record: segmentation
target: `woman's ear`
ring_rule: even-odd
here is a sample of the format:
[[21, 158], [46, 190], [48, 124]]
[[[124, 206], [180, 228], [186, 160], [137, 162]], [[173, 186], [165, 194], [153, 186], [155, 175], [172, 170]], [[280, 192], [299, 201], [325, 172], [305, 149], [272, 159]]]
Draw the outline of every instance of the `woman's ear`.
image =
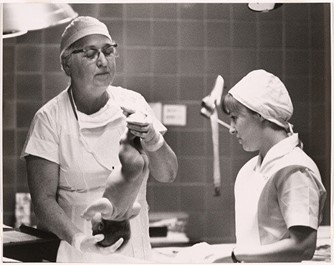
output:
[[63, 69], [67, 76], [70, 76], [71, 74], [70, 68], [71, 62], [70, 63], [71, 58], [69, 58], [66, 60], [65, 61], [62, 66], [63, 66]]

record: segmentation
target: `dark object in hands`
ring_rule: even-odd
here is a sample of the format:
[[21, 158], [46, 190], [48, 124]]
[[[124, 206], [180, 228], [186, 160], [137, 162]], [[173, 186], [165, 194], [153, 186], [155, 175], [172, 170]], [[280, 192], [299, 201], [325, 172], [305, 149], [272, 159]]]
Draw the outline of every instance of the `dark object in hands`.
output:
[[129, 240], [131, 235], [130, 224], [128, 218], [127, 220], [119, 221], [115, 221], [102, 219], [102, 221], [98, 223], [94, 228], [93, 226], [93, 235], [100, 234], [102, 234], [106, 237], [101, 241], [97, 243], [97, 244], [103, 247], [107, 247], [112, 245], [117, 242], [120, 238], [124, 239], [123, 243], [120, 247], [119, 249], [126, 245]]

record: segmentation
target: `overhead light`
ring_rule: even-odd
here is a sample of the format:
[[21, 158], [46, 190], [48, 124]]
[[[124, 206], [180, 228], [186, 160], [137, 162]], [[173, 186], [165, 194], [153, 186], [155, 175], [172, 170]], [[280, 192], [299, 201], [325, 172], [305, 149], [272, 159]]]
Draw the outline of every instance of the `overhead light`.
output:
[[3, 38], [3, 39], [16, 37], [19, 36], [26, 34], [29, 31], [23, 30], [13, 30], [9, 31], [4, 31], [2, 36]]
[[252, 2], [248, 4], [248, 8], [253, 11], [258, 12], [268, 12], [278, 8], [283, 5], [283, 4], [263, 2]]
[[3, 3], [3, 38], [15, 37], [26, 33], [29, 31], [42, 29], [61, 24], [67, 23], [79, 15], [72, 9], [70, 5], [66, 4], [44, 3]]

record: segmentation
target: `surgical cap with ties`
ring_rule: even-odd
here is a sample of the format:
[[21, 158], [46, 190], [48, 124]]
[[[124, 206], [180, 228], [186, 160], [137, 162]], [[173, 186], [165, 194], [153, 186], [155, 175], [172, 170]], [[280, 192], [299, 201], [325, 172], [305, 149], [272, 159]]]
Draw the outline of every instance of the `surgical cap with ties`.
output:
[[265, 119], [274, 123], [292, 133], [292, 125], [288, 122], [293, 113], [293, 106], [288, 92], [285, 86], [279, 78], [272, 74], [264, 70], [261, 69], [252, 71], [243, 78], [227, 92], [232, 95], [236, 100], [248, 108], [260, 114]]
[[98, 34], [103, 35], [112, 40], [106, 25], [97, 19], [89, 16], [79, 16], [70, 23], [65, 29], [62, 35], [61, 43], [60, 48], [60, 58], [65, 50], [72, 44], [78, 40], [84, 37], [89, 35]]

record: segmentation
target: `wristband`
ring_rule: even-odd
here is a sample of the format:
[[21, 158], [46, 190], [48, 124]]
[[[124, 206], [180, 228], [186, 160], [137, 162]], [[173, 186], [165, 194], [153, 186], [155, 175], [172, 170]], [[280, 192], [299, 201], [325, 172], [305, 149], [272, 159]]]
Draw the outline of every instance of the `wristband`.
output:
[[161, 148], [164, 143], [164, 139], [160, 132], [158, 132], [157, 135], [158, 135], [157, 140], [155, 136], [152, 140], [151, 139], [148, 143], [143, 140], [141, 140], [143, 149], [149, 152], [154, 152]]
[[243, 263], [243, 261], [238, 260], [235, 255], [234, 252], [234, 247], [231, 253], [231, 256], [233, 263]]
[[86, 236], [84, 233], [78, 232], [80, 233], [75, 234], [72, 239], [71, 245], [76, 249], [81, 252], [81, 244], [83, 240]]

